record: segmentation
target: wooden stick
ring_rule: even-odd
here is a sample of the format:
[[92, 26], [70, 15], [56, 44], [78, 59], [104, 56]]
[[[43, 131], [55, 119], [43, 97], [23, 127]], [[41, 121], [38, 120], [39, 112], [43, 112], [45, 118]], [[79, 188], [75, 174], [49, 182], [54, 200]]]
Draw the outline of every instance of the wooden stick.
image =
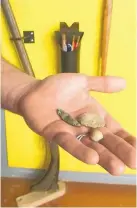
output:
[[106, 74], [107, 58], [108, 52], [109, 38], [110, 34], [111, 20], [112, 12], [113, 0], [104, 0], [104, 4], [103, 19], [102, 31], [101, 46], [101, 76], [105, 76]]
[[64, 195], [66, 192], [66, 187], [65, 183], [60, 181], [58, 184], [59, 188], [57, 191], [52, 191], [54, 192], [49, 191], [45, 192], [44, 190], [42, 191], [33, 191], [23, 196], [21, 196], [17, 198], [16, 197], [17, 206], [20, 207], [38, 207], [43, 205]]

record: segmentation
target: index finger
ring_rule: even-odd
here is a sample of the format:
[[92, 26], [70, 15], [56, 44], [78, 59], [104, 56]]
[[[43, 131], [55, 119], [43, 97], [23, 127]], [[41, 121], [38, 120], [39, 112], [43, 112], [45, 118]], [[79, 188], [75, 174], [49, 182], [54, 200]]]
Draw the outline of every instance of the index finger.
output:
[[136, 141], [137, 141], [135, 136], [134, 136], [129, 133], [124, 129], [122, 127], [112, 116], [108, 114], [105, 120], [106, 120], [106, 127], [114, 134], [122, 138], [131, 145], [135, 148], [136, 148]]
[[135, 137], [129, 133], [125, 130], [124, 129], [120, 129], [119, 131], [114, 134], [122, 138], [127, 142], [130, 144], [136, 149], [136, 137]]
[[95, 91], [99, 92], [108, 93], [118, 92], [124, 89], [125, 89], [126, 85], [126, 81], [122, 78], [121, 77], [107, 76], [103, 77], [105, 76], [98, 77], [96, 76], [92, 77], [94, 76], [90, 77], [92, 76], [87, 76], [87, 80], [88, 88], [89, 91]]

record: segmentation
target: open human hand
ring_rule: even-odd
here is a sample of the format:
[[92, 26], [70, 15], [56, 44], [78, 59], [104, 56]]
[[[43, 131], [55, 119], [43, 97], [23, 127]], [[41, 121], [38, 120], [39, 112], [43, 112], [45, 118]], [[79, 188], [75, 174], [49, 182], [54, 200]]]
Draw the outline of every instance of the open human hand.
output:
[[[95, 91], [107, 93], [119, 92], [125, 88], [125, 80], [117, 77], [91, 77], [83, 74], [67, 73], [50, 76], [43, 80], [39, 80], [22, 96], [18, 102], [18, 111], [24, 118], [29, 127], [38, 134], [45, 137], [49, 141], [54, 141], [66, 151], [78, 159], [88, 164], [98, 164], [108, 171], [111, 175], [119, 175], [123, 173], [126, 165], [134, 170], [136, 167], [136, 139], [125, 130], [121, 126], [117, 121], [110, 116], [107, 112], [89, 93], [91, 91]], [[82, 126], [78, 127], [71, 126], [60, 119], [56, 112], [59, 107], [74, 117], [86, 112], [91, 112], [99, 114], [104, 119], [106, 124], [107, 125], [99, 130], [102, 131], [104, 138], [98, 142], [91, 141], [86, 135], [80, 142], [77, 138], [78, 135], [87, 134], [91, 129]]]

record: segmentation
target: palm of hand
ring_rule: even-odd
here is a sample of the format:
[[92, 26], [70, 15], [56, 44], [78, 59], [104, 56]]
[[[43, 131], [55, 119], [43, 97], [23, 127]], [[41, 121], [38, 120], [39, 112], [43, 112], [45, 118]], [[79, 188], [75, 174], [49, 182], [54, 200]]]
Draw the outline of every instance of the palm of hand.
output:
[[[106, 85], [106, 91], [113, 91], [114, 85], [104, 82], [104, 80], [97, 83], [96, 79], [92, 79], [92, 82], [88, 80], [86, 76], [74, 74], [62, 74], [60, 75], [52, 76], [42, 81], [33, 89], [26, 95], [22, 101], [20, 106], [22, 114], [27, 123], [30, 128], [44, 137], [49, 140], [53, 140], [59, 144], [64, 149], [75, 157], [84, 162], [90, 164], [99, 164], [109, 172], [112, 174], [118, 175], [124, 172], [125, 164], [131, 168], [135, 168], [136, 161], [135, 160], [135, 146], [136, 142], [134, 137], [133, 137], [120, 126], [103, 108], [96, 100], [89, 95], [89, 90], [93, 90], [104, 91]], [[75, 116], [79, 115], [84, 112], [95, 112], [104, 118], [106, 123], [106, 127], [100, 129], [104, 135], [104, 139], [98, 143], [89, 140], [88, 137], [84, 138], [81, 142], [76, 139], [76, 136], [80, 134], [89, 132], [89, 129], [85, 127], [75, 127], [71, 126], [60, 120], [56, 112], [56, 108], [61, 108], [75, 117]]]

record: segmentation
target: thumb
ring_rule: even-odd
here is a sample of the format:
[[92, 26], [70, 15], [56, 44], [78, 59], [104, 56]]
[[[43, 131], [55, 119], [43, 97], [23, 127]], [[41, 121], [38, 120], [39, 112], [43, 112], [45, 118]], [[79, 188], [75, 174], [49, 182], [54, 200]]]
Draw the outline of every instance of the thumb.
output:
[[87, 86], [89, 91], [94, 91], [107, 93], [111, 93], [120, 91], [124, 89], [125, 89], [126, 85], [126, 81], [122, 78], [118, 77], [107, 76], [93, 77], [87, 76]]

